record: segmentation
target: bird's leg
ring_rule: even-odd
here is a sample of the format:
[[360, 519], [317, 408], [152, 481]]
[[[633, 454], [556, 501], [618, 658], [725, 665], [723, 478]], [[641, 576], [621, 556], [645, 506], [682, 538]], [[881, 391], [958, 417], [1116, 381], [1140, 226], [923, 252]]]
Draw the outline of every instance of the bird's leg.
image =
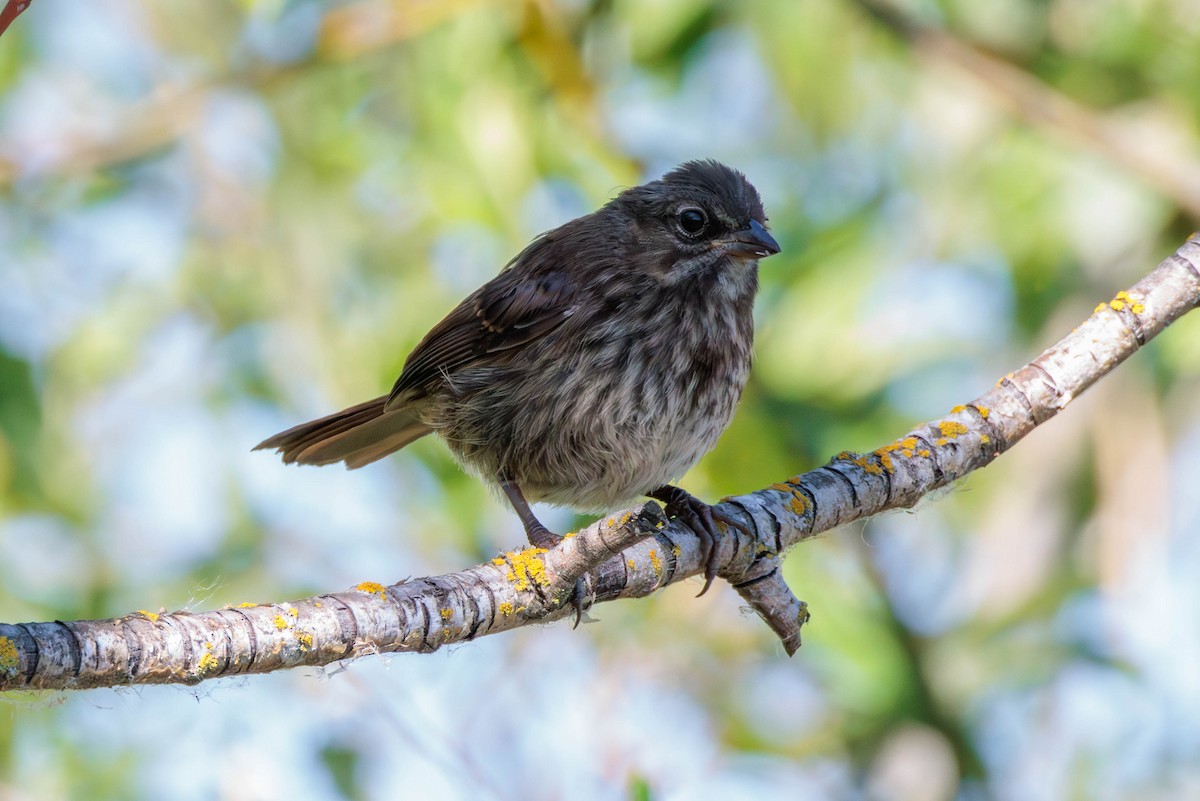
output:
[[545, 527], [535, 516], [517, 484], [505, 478], [501, 478], [499, 484], [524, 526], [530, 543], [536, 547], [549, 549], [561, 542], [562, 538]]
[[671, 517], [676, 517], [693, 530], [699, 539], [704, 552], [705, 576], [705, 584], [697, 597], [704, 595], [710, 587], [717, 574], [717, 538], [722, 535], [717, 523], [735, 527], [748, 535], [753, 535], [740, 522], [722, 513], [681, 488], [670, 485], [664, 485], [646, 494], [663, 503], [666, 514]]
[[[563, 538], [547, 529], [534, 515], [517, 484], [509, 479], [501, 478], [498, 483], [524, 525], [530, 543], [536, 547], [548, 549], [562, 542]], [[574, 627], [578, 626], [581, 621], [584, 610], [583, 605], [585, 594], [585, 586], [583, 576], [576, 580], [571, 596], [565, 601], [570, 604], [575, 611]]]

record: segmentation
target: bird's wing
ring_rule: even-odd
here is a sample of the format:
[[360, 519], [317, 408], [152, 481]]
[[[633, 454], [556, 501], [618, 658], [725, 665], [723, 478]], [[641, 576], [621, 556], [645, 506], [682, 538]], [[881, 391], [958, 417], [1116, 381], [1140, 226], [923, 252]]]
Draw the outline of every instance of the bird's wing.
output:
[[459, 370], [470, 365], [482, 357], [521, 346], [552, 331], [573, 313], [578, 292], [577, 283], [568, 272], [549, 263], [546, 240], [539, 240], [515, 259], [509, 267], [466, 299], [430, 331], [409, 356], [388, 400], [388, 408], [394, 408], [412, 398], [424, 395]]

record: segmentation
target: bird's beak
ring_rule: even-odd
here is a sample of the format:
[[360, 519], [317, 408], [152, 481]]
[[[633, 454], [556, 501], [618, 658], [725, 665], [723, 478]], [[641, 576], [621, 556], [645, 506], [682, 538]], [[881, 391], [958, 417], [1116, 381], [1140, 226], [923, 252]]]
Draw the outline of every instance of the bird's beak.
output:
[[751, 219], [748, 228], [735, 232], [728, 238], [720, 241], [726, 246], [726, 252], [737, 258], [752, 259], [762, 258], [779, 253], [781, 249], [778, 243], [758, 221]]

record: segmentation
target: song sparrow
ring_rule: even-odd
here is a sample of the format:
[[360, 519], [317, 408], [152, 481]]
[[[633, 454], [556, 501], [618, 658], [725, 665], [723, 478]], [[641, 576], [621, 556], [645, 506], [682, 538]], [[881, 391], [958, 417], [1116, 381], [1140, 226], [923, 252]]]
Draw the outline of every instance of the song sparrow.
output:
[[757, 259], [778, 253], [757, 191], [741, 173], [712, 160], [687, 162], [655, 181], [623, 191], [599, 210], [539, 236], [497, 275], [461, 302], [413, 349], [391, 393], [274, 435], [255, 448], [277, 448], [286, 463], [367, 465], [434, 431], [466, 469], [502, 490], [521, 519], [532, 544], [549, 548], [560, 540], [533, 515], [526, 499], [604, 512], [644, 495], [657, 499], [695, 531], [707, 549], [704, 594], [715, 577], [717, 522], [734, 523], [671, 483], [711, 449], [731, 419], [749, 373], [753, 333], [752, 305], [757, 289]]

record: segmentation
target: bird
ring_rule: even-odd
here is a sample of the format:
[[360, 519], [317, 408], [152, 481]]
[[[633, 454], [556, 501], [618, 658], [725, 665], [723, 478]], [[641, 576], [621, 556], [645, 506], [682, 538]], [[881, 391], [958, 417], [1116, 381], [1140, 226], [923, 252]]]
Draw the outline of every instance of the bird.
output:
[[340, 462], [353, 469], [372, 463], [429, 434], [438, 434], [461, 465], [503, 495], [517, 514], [533, 547], [552, 548], [561, 540], [535, 517], [530, 500], [602, 514], [641, 497], [654, 498], [698, 535], [704, 552], [705, 593], [716, 575], [720, 524], [743, 526], [673, 483], [713, 447], [731, 420], [750, 373], [754, 329], [753, 304], [758, 288], [758, 260], [781, 252], [769, 230], [760, 195], [743, 173], [711, 159], [684, 162], [658, 179], [622, 190], [598, 210], [539, 235], [495, 276], [465, 298], [424, 336], [409, 355], [391, 392], [265, 438], [255, 449], [275, 449], [286, 463], [325, 465]]

